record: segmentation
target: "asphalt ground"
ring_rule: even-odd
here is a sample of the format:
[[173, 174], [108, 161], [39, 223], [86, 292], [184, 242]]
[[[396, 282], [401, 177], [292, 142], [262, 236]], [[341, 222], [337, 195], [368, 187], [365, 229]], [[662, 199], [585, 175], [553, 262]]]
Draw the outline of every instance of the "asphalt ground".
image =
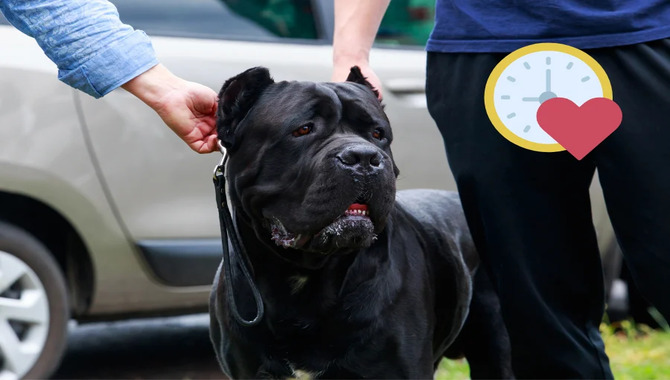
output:
[[77, 325], [71, 325], [68, 340], [68, 347], [61, 365], [52, 378], [57, 379], [218, 379], [225, 378], [217, 364], [208, 334], [209, 318], [207, 314], [189, 316], [145, 319]]

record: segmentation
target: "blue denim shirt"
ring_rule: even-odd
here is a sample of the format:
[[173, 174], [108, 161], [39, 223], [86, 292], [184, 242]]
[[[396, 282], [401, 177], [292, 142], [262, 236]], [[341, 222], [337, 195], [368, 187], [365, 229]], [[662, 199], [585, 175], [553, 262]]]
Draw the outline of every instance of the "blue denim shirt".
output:
[[145, 33], [121, 22], [117, 10], [113, 4], [105, 0], [0, 0], [0, 9], [7, 20], [24, 33], [34, 38], [45, 53], [57, 66], [59, 79], [69, 85], [97, 98], [101, 97], [154, 66], [158, 63], [156, 56], [149, 38]]

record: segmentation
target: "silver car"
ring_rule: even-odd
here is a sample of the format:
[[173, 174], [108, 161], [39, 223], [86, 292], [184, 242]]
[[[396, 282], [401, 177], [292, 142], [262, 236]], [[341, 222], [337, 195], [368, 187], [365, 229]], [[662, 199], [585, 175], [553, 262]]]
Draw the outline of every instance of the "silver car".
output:
[[[57, 81], [55, 68], [34, 42], [0, 18], [0, 379], [47, 377], [57, 365], [65, 347], [68, 320], [89, 321], [206, 311], [210, 283], [222, 254], [211, 177], [218, 154], [197, 155], [178, 139], [148, 107], [121, 89], [98, 101]], [[332, 2], [325, 0], [234, 1], [212, 0], [115, 0], [122, 20], [151, 35], [160, 60], [177, 75], [218, 90], [226, 79], [252, 66], [268, 66], [277, 80], [328, 81], [331, 74]], [[421, 47], [432, 24], [433, 0], [394, 0], [379, 33], [380, 47], [372, 51], [372, 65], [383, 82], [386, 109], [395, 133], [394, 155], [401, 172], [398, 182], [399, 188], [455, 188], [439, 134], [427, 112], [424, 94], [425, 54]], [[599, 190], [593, 193], [593, 215], [603, 252], [610, 252], [615, 242]]]

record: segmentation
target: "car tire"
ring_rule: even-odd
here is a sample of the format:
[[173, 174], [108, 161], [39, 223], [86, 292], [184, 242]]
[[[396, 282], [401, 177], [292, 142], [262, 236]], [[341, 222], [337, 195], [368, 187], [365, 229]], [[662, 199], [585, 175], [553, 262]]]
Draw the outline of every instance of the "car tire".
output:
[[69, 316], [69, 308], [66, 283], [60, 268], [49, 250], [38, 240], [26, 231], [4, 222], [0, 222], [0, 378], [48, 378], [56, 368], [60, 361], [66, 345]]

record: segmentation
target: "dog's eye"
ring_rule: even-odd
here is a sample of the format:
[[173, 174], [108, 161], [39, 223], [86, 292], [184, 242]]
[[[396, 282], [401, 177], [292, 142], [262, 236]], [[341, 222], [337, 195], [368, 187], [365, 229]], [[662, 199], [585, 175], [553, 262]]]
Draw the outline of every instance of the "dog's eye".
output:
[[303, 136], [308, 134], [312, 131], [313, 127], [313, 123], [308, 123], [301, 126], [292, 132], [292, 136], [298, 137]]
[[376, 128], [372, 133], [372, 137], [376, 139], [381, 140], [384, 138], [384, 132], [382, 129], [378, 128]]

